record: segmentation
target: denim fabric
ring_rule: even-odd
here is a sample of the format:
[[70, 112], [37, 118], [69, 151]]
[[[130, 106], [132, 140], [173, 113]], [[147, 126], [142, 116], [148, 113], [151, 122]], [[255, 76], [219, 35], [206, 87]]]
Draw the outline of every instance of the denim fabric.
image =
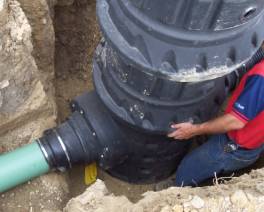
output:
[[[257, 161], [264, 149], [264, 145], [257, 149], [251, 150], [245, 149], [240, 147], [235, 143], [228, 138], [226, 134], [219, 134], [211, 137], [206, 143], [195, 149], [187, 155], [185, 157], [181, 162], [176, 173], [176, 186], [193, 186], [197, 185], [205, 180], [213, 177], [222, 173], [230, 173], [237, 170], [248, 167]], [[231, 151], [226, 151], [226, 145], [231, 145], [236, 148], [229, 150]]]

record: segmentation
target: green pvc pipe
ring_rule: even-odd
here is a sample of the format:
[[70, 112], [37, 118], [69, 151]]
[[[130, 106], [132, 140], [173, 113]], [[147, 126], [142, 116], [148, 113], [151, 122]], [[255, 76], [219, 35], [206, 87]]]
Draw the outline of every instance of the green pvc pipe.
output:
[[11, 152], [0, 155], [0, 193], [8, 190], [18, 185], [26, 182], [33, 178], [37, 177], [48, 172], [50, 168], [37, 142], [35, 140], [34, 142], [16, 150]]

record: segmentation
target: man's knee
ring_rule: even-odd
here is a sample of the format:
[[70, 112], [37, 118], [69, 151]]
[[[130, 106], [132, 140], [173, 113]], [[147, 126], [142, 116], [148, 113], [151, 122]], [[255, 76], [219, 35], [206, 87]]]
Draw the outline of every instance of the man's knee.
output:
[[194, 173], [193, 171], [194, 169], [193, 165], [194, 167], [195, 161], [193, 157], [192, 159], [192, 155], [191, 153], [185, 157], [181, 162], [177, 169], [176, 174], [175, 185], [178, 187], [187, 186], [191, 186], [192, 184]]
[[[220, 145], [216, 145], [216, 143], [211, 140], [194, 150], [184, 157], [179, 166], [176, 172], [176, 176], [175, 183], [176, 186], [196, 186], [203, 181], [209, 178], [214, 176], [214, 172], [218, 173], [222, 168], [221, 161], [218, 160], [222, 152], [218, 149]], [[219, 138], [215, 137], [214, 139]]]

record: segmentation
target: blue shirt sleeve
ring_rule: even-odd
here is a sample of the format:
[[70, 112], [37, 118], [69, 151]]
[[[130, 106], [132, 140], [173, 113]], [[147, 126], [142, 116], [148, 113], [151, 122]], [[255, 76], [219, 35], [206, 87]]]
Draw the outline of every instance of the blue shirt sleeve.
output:
[[242, 118], [247, 121], [254, 119], [258, 114], [264, 110], [264, 77], [260, 75], [253, 75], [248, 78], [246, 82], [245, 86], [242, 92], [235, 103], [234, 102], [233, 111]]

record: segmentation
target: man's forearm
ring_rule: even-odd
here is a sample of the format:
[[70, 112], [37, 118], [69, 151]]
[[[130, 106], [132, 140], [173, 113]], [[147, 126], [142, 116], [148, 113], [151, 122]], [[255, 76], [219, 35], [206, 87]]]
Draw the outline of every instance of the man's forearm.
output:
[[245, 123], [234, 116], [229, 114], [227, 114], [222, 116], [211, 121], [200, 124], [185, 123], [175, 124], [171, 126], [176, 130], [168, 135], [168, 137], [173, 138], [177, 140], [182, 140], [189, 139], [193, 137], [198, 135], [209, 134], [216, 134], [225, 133], [234, 130], [236, 130], [244, 128], [245, 124]]
[[196, 135], [209, 134], [214, 134], [225, 133], [234, 130], [242, 129], [245, 125], [244, 123], [235, 117], [229, 114], [227, 114], [210, 121], [206, 122], [201, 124], [195, 125], [195, 133]]

